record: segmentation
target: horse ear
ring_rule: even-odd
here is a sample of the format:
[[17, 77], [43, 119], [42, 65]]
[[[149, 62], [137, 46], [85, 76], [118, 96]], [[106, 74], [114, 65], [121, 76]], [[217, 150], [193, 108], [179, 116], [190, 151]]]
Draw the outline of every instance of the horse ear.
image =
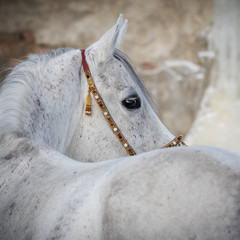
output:
[[115, 47], [116, 48], [118, 49], [120, 46], [124, 36], [127, 30], [128, 25], [128, 21], [129, 20], [125, 19], [120, 31], [119, 35], [116, 42]]
[[116, 24], [109, 30], [96, 42], [87, 48], [86, 53], [87, 57], [89, 57], [93, 62], [98, 63], [103, 62], [113, 54], [114, 49], [119, 48], [120, 45], [127, 28], [127, 21], [126, 19], [123, 24], [123, 15], [121, 13]]

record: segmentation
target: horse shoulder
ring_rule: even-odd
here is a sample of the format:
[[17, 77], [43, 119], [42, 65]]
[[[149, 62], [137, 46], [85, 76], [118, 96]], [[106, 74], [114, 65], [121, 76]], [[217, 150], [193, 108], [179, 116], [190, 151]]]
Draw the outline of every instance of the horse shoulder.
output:
[[240, 209], [239, 205], [240, 197], [240, 160], [238, 154], [215, 148], [201, 147], [188, 147], [186, 148], [178, 148], [163, 150], [158, 150], [139, 155], [120, 165], [115, 170], [115, 174], [111, 182], [111, 190], [106, 199], [105, 213], [103, 218], [104, 224], [104, 239], [214, 239], [218, 240], [225, 239], [240, 239]]

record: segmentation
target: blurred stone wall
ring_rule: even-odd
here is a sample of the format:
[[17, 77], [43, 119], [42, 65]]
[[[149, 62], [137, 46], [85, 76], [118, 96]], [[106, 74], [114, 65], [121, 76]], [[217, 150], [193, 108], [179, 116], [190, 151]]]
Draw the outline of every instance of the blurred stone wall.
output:
[[211, 67], [210, 76], [210, 82], [205, 92], [196, 118], [186, 138], [187, 142], [192, 145], [205, 145], [216, 146], [226, 148], [240, 153], [239, 134], [240, 136], [240, 77], [239, 73], [240, 59], [240, 0], [214, 0], [214, 6], [213, 23], [210, 35], [208, 39], [209, 45], [209, 51], [215, 54], [213, 66]]
[[136, 1], [130, 0], [113, 1], [109, 0], [25, 0], [21, 1], [17, 0], [0, 0], [0, 66], [8, 65], [13, 67], [16, 63], [14, 58], [22, 58], [27, 54], [59, 47], [68, 47], [85, 48], [95, 41], [115, 23], [120, 13], [124, 13], [125, 17], [129, 20], [129, 27], [123, 44], [121, 48], [130, 58], [135, 65], [150, 91], [155, 98], [160, 108], [159, 116], [171, 131], [175, 134], [185, 134], [190, 127], [196, 114], [205, 88], [208, 83], [208, 72], [212, 62], [210, 54], [206, 54], [208, 47], [207, 37], [211, 24], [213, 4], [212, 0], [140, 0]]

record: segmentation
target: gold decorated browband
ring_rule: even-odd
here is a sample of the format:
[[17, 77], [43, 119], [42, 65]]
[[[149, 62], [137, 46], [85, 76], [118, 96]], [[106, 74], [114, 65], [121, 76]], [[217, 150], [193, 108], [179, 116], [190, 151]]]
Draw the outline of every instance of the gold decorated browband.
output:
[[[92, 78], [90, 70], [87, 61], [86, 62], [85, 50], [81, 50], [82, 56], [82, 64], [85, 75], [86, 76], [89, 88], [88, 89], [88, 96], [87, 94], [85, 113], [87, 115], [91, 115], [91, 98], [90, 94], [92, 93], [105, 118], [109, 124], [112, 130], [115, 135], [119, 140], [124, 148], [130, 156], [136, 155], [136, 153], [130, 145], [122, 133], [113, 119], [104, 102], [96, 87], [96, 86]], [[165, 148], [177, 146], [183, 146], [187, 145], [182, 141], [182, 136], [180, 136], [175, 138], [170, 142], [163, 147], [161, 148]]]

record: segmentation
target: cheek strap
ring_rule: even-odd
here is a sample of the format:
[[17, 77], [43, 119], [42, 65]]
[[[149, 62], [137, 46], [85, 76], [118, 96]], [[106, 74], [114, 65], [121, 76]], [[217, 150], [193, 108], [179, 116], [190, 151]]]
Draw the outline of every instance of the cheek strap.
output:
[[82, 56], [82, 64], [85, 75], [86, 76], [89, 88], [88, 89], [88, 93], [87, 97], [86, 102], [85, 114], [89, 116], [91, 115], [91, 97], [90, 95], [92, 94], [101, 110], [104, 117], [110, 126], [113, 132], [120, 142], [124, 148], [130, 156], [136, 155], [135, 151], [133, 149], [128, 142], [122, 133], [113, 119], [106, 106], [100, 94], [97, 89], [92, 77], [91, 74], [87, 61], [86, 62], [85, 50], [81, 50]]

